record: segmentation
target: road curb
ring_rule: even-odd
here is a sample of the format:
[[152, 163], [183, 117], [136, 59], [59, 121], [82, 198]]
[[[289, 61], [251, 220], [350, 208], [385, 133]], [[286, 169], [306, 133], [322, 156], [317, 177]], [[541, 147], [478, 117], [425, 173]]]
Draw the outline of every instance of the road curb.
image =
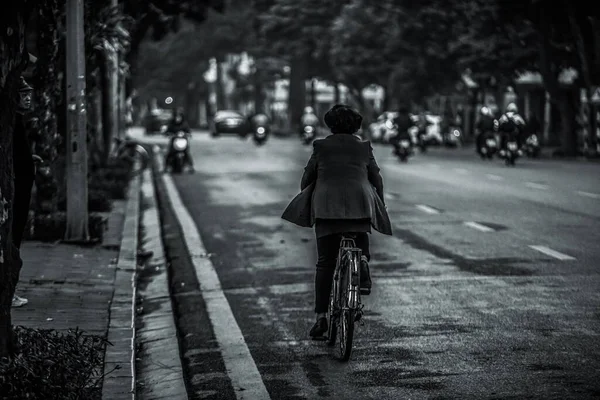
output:
[[[110, 304], [109, 319], [107, 339], [110, 343], [106, 349], [104, 360], [104, 377], [102, 389], [102, 400], [125, 400], [136, 399], [135, 390], [136, 386], [135, 377], [135, 319], [136, 277], [140, 212], [141, 174], [136, 174], [130, 181], [127, 198], [125, 219], [122, 234], [115, 278], [113, 295]], [[140, 165], [136, 162], [135, 170]]]
[[[188, 400], [180, 354], [180, 350], [177, 338], [177, 330], [175, 324], [175, 312], [170, 296], [166, 256], [163, 241], [163, 230], [161, 225], [155, 184], [156, 174], [152, 164], [144, 173], [141, 191], [144, 208], [141, 215], [141, 248], [153, 251], [152, 257], [145, 263], [145, 267], [140, 270], [139, 279], [138, 301], [141, 306], [138, 310], [136, 336], [136, 343], [139, 353], [136, 369], [137, 375], [137, 394], [146, 400], [168, 399], [173, 400]], [[150, 163], [154, 163], [155, 152], [152, 150]]]

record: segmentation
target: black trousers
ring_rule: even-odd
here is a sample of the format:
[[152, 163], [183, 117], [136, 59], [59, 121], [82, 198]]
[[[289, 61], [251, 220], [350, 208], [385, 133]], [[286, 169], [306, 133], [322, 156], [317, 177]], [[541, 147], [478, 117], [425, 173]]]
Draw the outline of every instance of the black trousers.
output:
[[13, 165], [15, 178], [14, 183], [13, 217], [12, 224], [12, 237], [14, 245], [18, 248], [20, 248], [25, 229], [29, 216], [29, 208], [35, 175], [35, 166], [32, 158], [32, 154], [21, 116], [18, 116], [17, 124], [14, 131], [13, 142]]
[[[318, 258], [316, 266], [315, 287], [315, 313], [326, 313], [328, 309], [329, 298], [341, 239], [342, 234], [333, 234], [317, 238], [317, 246]], [[361, 249], [364, 256], [370, 261], [369, 238], [367, 232], [357, 232], [354, 240], [357, 247]]]

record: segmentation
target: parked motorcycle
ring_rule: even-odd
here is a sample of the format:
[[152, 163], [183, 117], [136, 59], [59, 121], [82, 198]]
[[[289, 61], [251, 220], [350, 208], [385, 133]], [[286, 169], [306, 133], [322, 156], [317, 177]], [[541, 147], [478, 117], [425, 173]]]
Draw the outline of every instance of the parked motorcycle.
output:
[[526, 155], [531, 158], [538, 158], [541, 151], [541, 146], [537, 134], [533, 133], [534, 134], [529, 135], [525, 141], [524, 147], [523, 149]]
[[303, 128], [302, 133], [302, 137], [304, 144], [308, 145], [309, 144], [315, 139], [316, 135], [316, 126], [306, 125]]
[[263, 125], [254, 126], [253, 137], [254, 142], [258, 145], [263, 145], [266, 141], [268, 138], [270, 132], [268, 127]]
[[173, 173], [182, 173], [185, 166], [186, 160], [186, 152], [189, 146], [189, 142], [188, 135], [182, 131], [178, 131], [172, 139], [170, 143], [170, 150], [171, 155], [168, 167], [170, 167]]

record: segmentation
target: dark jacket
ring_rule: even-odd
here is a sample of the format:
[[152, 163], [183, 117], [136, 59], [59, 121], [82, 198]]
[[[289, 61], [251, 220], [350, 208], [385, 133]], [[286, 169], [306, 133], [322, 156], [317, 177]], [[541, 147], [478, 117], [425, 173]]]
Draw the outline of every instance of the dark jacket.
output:
[[362, 140], [353, 135], [345, 134], [332, 134], [325, 138], [313, 142], [313, 153], [305, 169], [301, 182], [301, 193], [292, 200], [282, 215], [283, 219], [304, 227], [312, 227], [317, 219], [358, 219], [369, 218], [374, 229], [386, 235], [392, 235], [391, 224], [385, 206], [383, 192], [383, 182], [378, 165], [375, 160], [370, 142]]

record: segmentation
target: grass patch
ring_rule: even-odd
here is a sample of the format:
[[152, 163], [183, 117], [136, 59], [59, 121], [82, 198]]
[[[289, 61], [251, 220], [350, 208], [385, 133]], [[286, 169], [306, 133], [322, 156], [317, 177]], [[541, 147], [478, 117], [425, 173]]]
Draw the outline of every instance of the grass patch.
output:
[[89, 335], [79, 330], [70, 330], [66, 332], [51, 330], [39, 330], [16, 326], [14, 331], [19, 351], [16, 355], [9, 359], [5, 358], [0, 359], [0, 391], [3, 400], [42, 400], [101, 400], [102, 378], [104, 351], [107, 342], [102, 336]]

